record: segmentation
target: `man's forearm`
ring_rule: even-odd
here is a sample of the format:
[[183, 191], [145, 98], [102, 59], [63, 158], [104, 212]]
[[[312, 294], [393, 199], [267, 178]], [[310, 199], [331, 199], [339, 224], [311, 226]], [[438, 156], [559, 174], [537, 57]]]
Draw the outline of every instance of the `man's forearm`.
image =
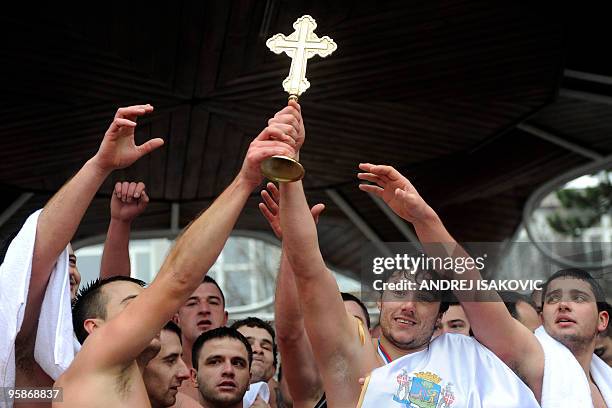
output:
[[117, 219], [111, 218], [104, 247], [101, 263], [100, 278], [107, 278], [113, 276], [130, 276], [129, 240], [131, 229], [131, 223]]
[[254, 186], [245, 181], [242, 177], [238, 176], [204, 213], [191, 223], [177, 240], [176, 244], [169, 254], [160, 271], [160, 274], [171, 273], [170, 283], [181, 293], [191, 293], [198, 285], [207, 271], [211, 268], [224, 246]]
[[322, 390], [321, 380], [319, 376], [311, 346], [306, 333], [303, 316], [296, 284], [291, 266], [283, 252], [277, 283], [275, 301], [275, 324], [277, 341], [283, 360], [284, 373], [294, 402], [299, 402], [315, 400], [320, 397]]
[[293, 273], [291, 266], [283, 251], [281, 258], [279, 273], [277, 279], [275, 298], [276, 333], [279, 340], [284, 339], [290, 341], [296, 337], [304, 328], [303, 315], [299, 301], [299, 296]]
[[302, 182], [298, 182], [281, 184], [280, 188], [281, 196], [280, 204], [281, 222], [281, 228], [283, 232], [283, 248], [287, 248], [286, 255], [288, 260], [292, 266], [296, 279], [316, 278], [316, 274], [312, 275], [315, 269], [308, 267], [314, 263], [319, 263], [324, 266], [324, 263], [318, 245], [316, 226], [305, 198]]
[[80, 171], [59, 190], [50, 200], [44, 208], [38, 220], [32, 264], [32, 271], [25, 314], [24, 322], [19, 335], [25, 337], [30, 336], [38, 321], [38, 317], [44, 294], [53, 266], [61, 252], [65, 249], [75, 233], [90, 203], [100, 186], [108, 175], [109, 171], [101, 170], [92, 158], [82, 167]]
[[110, 172], [102, 169], [96, 165], [95, 160], [90, 159], [73, 178], [64, 185], [50, 200], [44, 208], [38, 220], [36, 240], [34, 252], [35, 260], [53, 263], [57, 257], [66, 247], [74, 235], [86, 211], [99, 188]]

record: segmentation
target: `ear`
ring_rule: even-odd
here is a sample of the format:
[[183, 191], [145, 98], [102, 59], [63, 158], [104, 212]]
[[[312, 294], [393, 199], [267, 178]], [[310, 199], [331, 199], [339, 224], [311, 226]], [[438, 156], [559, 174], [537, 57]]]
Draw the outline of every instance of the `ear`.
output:
[[609, 323], [609, 313], [606, 311], [600, 311], [598, 317], [598, 324], [597, 326], [598, 332], [602, 332], [608, 327]]
[[190, 381], [192, 385], [194, 388], [198, 388], [197, 373], [197, 371], [193, 368], [191, 368], [190, 371]]
[[88, 334], [91, 334], [103, 324], [102, 320], [97, 318], [93, 318], [91, 319], [86, 319], [83, 323], [83, 325]]
[[224, 311], [224, 320], [222, 326], [226, 326], [228, 321], [228, 312], [226, 311]]

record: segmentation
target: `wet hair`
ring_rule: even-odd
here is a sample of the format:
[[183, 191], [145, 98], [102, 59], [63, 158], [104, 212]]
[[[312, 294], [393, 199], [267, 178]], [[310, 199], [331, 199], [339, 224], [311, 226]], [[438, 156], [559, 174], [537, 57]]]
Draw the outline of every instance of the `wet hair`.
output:
[[74, 332], [79, 342], [83, 344], [89, 333], [85, 330], [84, 325], [85, 320], [95, 318], [106, 319], [106, 304], [108, 300], [101, 291], [102, 287], [110, 283], [118, 281], [123, 281], [135, 283], [142, 287], [145, 287], [145, 282], [141, 280], [125, 276], [113, 276], [105, 279], [97, 279], [91, 282], [80, 290], [73, 303], [72, 310], [72, 316]]
[[589, 284], [594, 295], [598, 311], [599, 312], [606, 310], [606, 305], [605, 294], [600, 284], [588, 272], [581, 269], [573, 268], [568, 269], [559, 270], [547, 279], [542, 288], [542, 308], [545, 302], [548, 287], [553, 280], [560, 279], [573, 279], [585, 281]]
[[371, 327], [371, 322], [369, 314], [367, 308], [363, 302], [357, 297], [349, 293], [345, 292], [341, 292], [342, 299], [344, 302], [351, 301], [352, 301], [358, 304], [362, 310], [364, 314], [366, 320], [367, 328], [370, 329]]
[[161, 329], [164, 330], [169, 331], [174, 333], [177, 334], [180, 343], [182, 344], [182, 342], [181, 329], [172, 321], [168, 321], [164, 327]]
[[205, 275], [203, 280], [201, 284], [210, 283], [217, 287], [221, 295], [224, 309], [225, 307], [225, 298], [224, 294], [222, 290], [218, 284], [213, 278], [208, 275]]
[[[428, 279], [431, 280], [442, 280], [436, 271], [430, 270], [420, 269], [414, 273], [403, 270], [394, 270], [386, 272], [383, 276], [383, 281], [387, 282], [395, 276], [399, 274], [402, 278], [406, 278], [410, 277], [414, 279], [418, 282]], [[440, 316], [448, 310], [450, 304], [448, 303], [456, 299], [451, 291], [445, 290], [432, 290], [427, 292], [434, 295], [434, 301], [439, 301], [440, 303], [438, 314]], [[384, 291], [379, 291], [382, 299]]]
[[513, 318], [517, 319], [519, 318], [519, 314], [517, 309], [517, 305], [519, 302], [523, 302], [529, 305], [537, 312], [537, 308], [535, 302], [529, 297], [516, 292], [508, 291], [498, 291], [499, 295]]
[[277, 367], [278, 359], [277, 361], [278, 355], [277, 346], [275, 338], [275, 332], [270, 323], [264, 321], [258, 318], [254, 317], [248, 317], [247, 318], [234, 322], [231, 327], [237, 330], [241, 327], [245, 326], [253, 328], [255, 327], [265, 329], [271, 335], [273, 346], [273, 365]]
[[192, 363], [193, 367], [197, 372], [198, 366], [199, 354], [204, 344], [210, 340], [228, 338], [237, 340], [243, 343], [243, 344], [247, 350], [249, 369], [252, 363], [252, 348], [245, 337], [233, 327], [221, 327], [204, 332], [198, 337], [194, 343], [192, 349]]

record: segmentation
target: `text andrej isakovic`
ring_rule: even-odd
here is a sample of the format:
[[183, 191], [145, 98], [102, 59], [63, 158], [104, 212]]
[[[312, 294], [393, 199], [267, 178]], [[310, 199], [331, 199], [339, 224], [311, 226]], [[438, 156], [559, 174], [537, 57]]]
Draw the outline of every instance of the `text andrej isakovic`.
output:
[[414, 275], [420, 270], [434, 270], [439, 272], [446, 278], [453, 277], [449, 280], [424, 279], [420, 282], [410, 279], [388, 280], [376, 279], [372, 282], [374, 290], [379, 291], [390, 290], [394, 291], [433, 290], [470, 291], [474, 290], [481, 291], [531, 291], [540, 289], [543, 281], [539, 280], [494, 280], [472, 279], [459, 279], [466, 271], [477, 269], [480, 273], [485, 267], [486, 254], [479, 257], [430, 257], [423, 254], [416, 256], [397, 254], [391, 257], [373, 257], [372, 271], [376, 276], [390, 271], [393, 275], [396, 271]]

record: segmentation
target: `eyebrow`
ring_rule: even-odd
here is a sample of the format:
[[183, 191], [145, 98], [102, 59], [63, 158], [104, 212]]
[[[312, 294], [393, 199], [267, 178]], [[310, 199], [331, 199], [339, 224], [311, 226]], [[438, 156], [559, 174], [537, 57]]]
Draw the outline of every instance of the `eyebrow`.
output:
[[133, 299], [134, 298], [138, 296], [136, 295], [132, 295], [128, 296], [121, 301], [120, 304], [122, 304], [129, 300]]
[[451, 320], [450, 320], [446, 323], [454, 323], [461, 322], [459, 323], [464, 323], [466, 322], [462, 319], [453, 319]]

